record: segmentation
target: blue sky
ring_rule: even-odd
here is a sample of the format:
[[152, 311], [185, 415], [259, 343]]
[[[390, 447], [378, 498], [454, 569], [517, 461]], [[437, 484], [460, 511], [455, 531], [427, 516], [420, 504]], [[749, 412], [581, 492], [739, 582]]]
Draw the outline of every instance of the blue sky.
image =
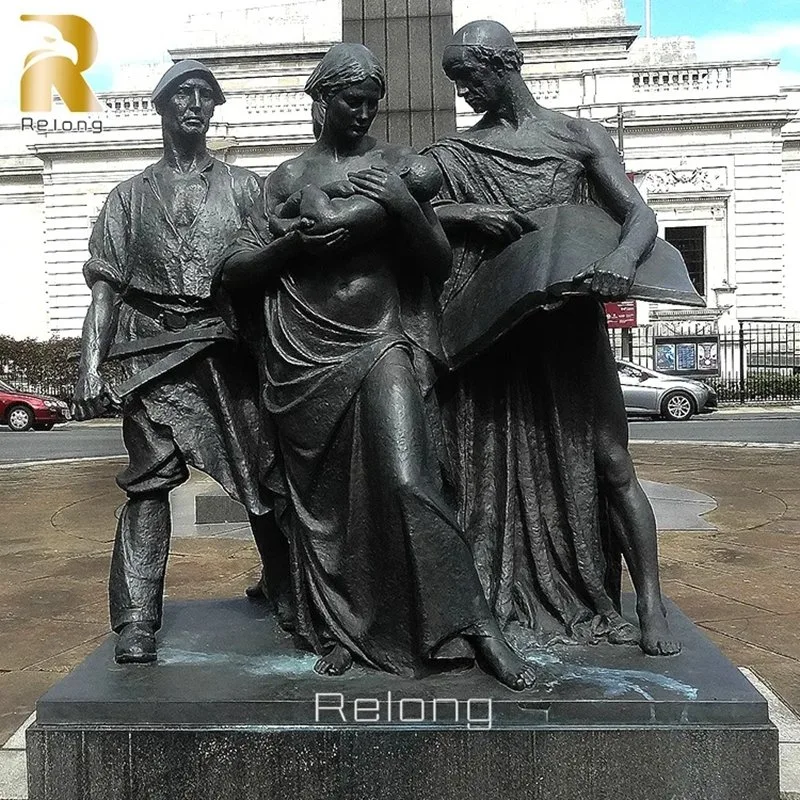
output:
[[[652, 36], [689, 36], [698, 40], [698, 53], [701, 59], [730, 58], [780, 58], [786, 71], [800, 74], [800, 0], [651, 0]], [[644, 24], [645, 0], [625, 0], [628, 19], [632, 24]]]

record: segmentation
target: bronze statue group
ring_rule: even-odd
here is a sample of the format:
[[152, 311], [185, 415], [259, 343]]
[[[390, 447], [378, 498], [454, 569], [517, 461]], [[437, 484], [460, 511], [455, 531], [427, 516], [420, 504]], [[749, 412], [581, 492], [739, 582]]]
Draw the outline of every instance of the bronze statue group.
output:
[[[544, 647], [554, 643], [638, 644], [650, 656], [678, 653], [661, 601], [654, 516], [628, 455], [626, 418], [601, 301], [625, 297], [657, 234], [656, 220], [624, 173], [617, 150], [601, 125], [544, 109], [532, 97], [521, 75], [522, 56], [507, 29], [482, 20], [459, 30], [443, 54], [443, 69], [481, 119], [473, 128], [433, 144], [422, 153], [371, 138], [369, 130], [387, 86], [382, 64], [363, 45], [339, 44], [330, 49], [308, 80], [316, 142], [265, 179], [212, 157], [205, 146], [209, 121], [225, 95], [210, 70], [197, 61], [179, 61], [167, 71], [152, 96], [163, 127], [164, 158], [112, 190], [94, 228], [84, 275], [92, 291], [74, 407], [78, 419], [97, 415], [111, 399], [121, 404], [129, 465], [117, 479], [128, 498], [118, 523], [109, 584], [112, 627], [119, 635], [114, 656], [120, 664], [155, 661], [170, 533], [169, 491], [188, 479], [190, 465], [211, 475], [248, 510], [263, 569], [262, 580], [247, 592], [274, 605], [281, 625], [304, 647], [318, 654], [317, 672], [339, 675], [355, 663], [394, 674], [418, 678], [472, 660], [513, 690], [532, 687], [536, 672], [509, 644], [509, 639]], [[495, 282], [486, 263], [510, 243], [535, 231], [534, 211], [565, 204], [599, 204], [622, 226], [619, 246], [576, 276], [585, 293], [551, 297], [460, 368], [451, 370], [440, 341], [439, 324], [469, 281]], [[620, 611], [620, 554], [625, 558], [637, 595], [638, 629]], [[113, 388], [102, 378], [102, 363], [118, 359], [124, 378]]]

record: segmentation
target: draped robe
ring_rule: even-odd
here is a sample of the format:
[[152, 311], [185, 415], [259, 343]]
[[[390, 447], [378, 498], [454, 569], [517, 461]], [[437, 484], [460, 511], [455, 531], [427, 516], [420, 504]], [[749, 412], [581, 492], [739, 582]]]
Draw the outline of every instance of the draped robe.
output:
[[[612, 357], [602, 305], [592, 298], [573, 298], [541, 308], [441, 384], [440, 391], [458, 494], [459, 522], [465, 530], [489, 604], [504, 629], [516, 626], [540, 643], [557, 640], [594, 642], [610, 636], [624, 624], [618, 613], [618, 551], [609, 541], [605, 509], [595, 470], [594, 397], [603, 391], [608, 372], [595, 366]], [[496, 204], [527, 212], [555, 205], [593, 202], [584, 164], [590, 152], [566, 130], [540, 123], [529, 123], [524, 130], [480, 128], [435, 143], [425, 153], [437, 161], [446, 179], [438, 202]], [[502, 246], [475, 232], [466, 230], [453, 234], [454, 267], [439, 299], [443, 310], [475, 271]]]
[[[472, 652], [460, 634], [481, 629], [489, 614], [467, 544], [447, 498], [441, 432], [432, 382], [431, 356], [437, 352], [436, 329], [426, 298], [426, 279], [398, 281], [395, 312], [375, 326], [345, 325], [305, 296], [298, 276], [305, 270], [337, 268], [303, 256], [281, 273], [265, 292], [264, 309], [266, 327], [263, 350], [262, 433], [273, 442], [263, 450], [276, 458], [264, 465], [263, 480], [275, 496], [276, 517], [290, 544], [292, 585], [297, 610], [296, 629], [300, 643], [321, 654], [338, 641], [367, 666], [406, 676], [423, 676], [452, 659], [472, 658]], [[263, 248], [271, 241], [263, 203], [261, 212], [250, 219], [226, 254]], [[403, 253], [397, 242], [369, 244], [390, 254]], [[397, 272], [414, 273], [395, 255]]]

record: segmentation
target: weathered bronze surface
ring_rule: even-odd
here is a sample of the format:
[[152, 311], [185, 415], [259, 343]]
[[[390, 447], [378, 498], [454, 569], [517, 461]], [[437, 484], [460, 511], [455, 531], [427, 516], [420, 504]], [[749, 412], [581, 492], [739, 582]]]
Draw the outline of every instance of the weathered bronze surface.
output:
[[[639, 266], [653, 250], [657, 232], [656, 219], [626, 175], [616, 147], [601, 125], [545, 109], [534, 100], [521, 74], [522, 55], [509, 31], [497, 22], [476, 21], [458, 30], [443, 54], [443, 67], [461, 95], [482, 117], [472, 129], [438, 141], [426, 151], [441, 167], [445, 181], [436, 208], [454, 246], [454, 264], [439, 298], [446, 348], [458, 370], [439, 386], [458, 489], [460, 523], [464, 526], [486, 595], [502, 628], [520, 628], [541, 644], [554, 640], [639, 642], [646, 653], [668, 655], [681, 649], [669, 629], [660, 593], [655, 519], [629, 457], [627, 420], [601, 301], [630, 296]], [[619, 615], [619, 551], [625, 556], [637, 593], [641, 635]], [[588, 230], [562, 224], [582, 211], [572, 206], [585, 206], [584, 224], [607, 212], [620, 227], [615, 241], [600, 243]], [[659, 287], [671, 289], [675, 273], [673, 268]], [[582, 243], [598, 244], [595, 257]]]
[[[148, 662], [156, 659], [155, 631], [160, 628], [163, 588], [170, 537], [169, 491], [188, 479], [190, 464], [210, 474], [249, 511], [257, 542], [264, 554], [272, 544], [283, 549], [258, 480], [258, 412], [256, 370], [245, 350], [237, 345], [233, 309], [217, 292], [219, 259], [260, 194], [261, 180], [252, 172], [220, 162], [208, 153], [205, 137], [215, 108], [225, 98], [212, 72], [198, 61], [177, 62], [164, 74], [152, 97], [161, 119], [165, 153], [159, 161], [111, 191], [92, 231], [84, 273], [93, 298], [84, 324], [80, 373], [73, 406], [77, 420], [99, 415], [111, 401], [122, 405], [123, 435], [131, 462], [117, 480], [128, 496], [118, 523], [109, 582], [111, 623], [120, 635], [115, 654], [119, 662]], [[114, 388], [103, 379], [100, 368], [105, 359], [119, 360], [123, 382]]]
[[510, 650], [486, 604], [468, 548], [445, 489], [444, 457], [432, 384], [440, 353], [429, 284], [442, 282], [449, 269], [452, 251], [428, 201], [441, 183], [435, 165], [407, 148], [383, 143], [367, 135], [385, 88], [384, 70], [369, 50], [358, 44], [340, 44], [330, 49], [308, 81], [318, 141], [301, 155], [279, 167], [266, 184], [263, 203], [225, 259], [224, 278], [229, 287], [260, 285], [273, 276], [265, 294], [264, 425], [272, 429], [279, 463], [270, 471], [279, 525], [290, 542], [297, 638], [320, 656], [316, 669], [323, 674], [342, 674], [356, 660], [398, 675], [420, 676], [452, 666], [453, 660], [476, 657], [505, 685], [521, 689], [533, 682], [533, 670]]
[[[165, 157], [112, 192], [93, 231], [85, 274], [94, 296], [87, 316], [75, 409], [78, 419], [96, 415], [110, 398], [122, 403], [130, 464], [118, 480], [129, 496], [120, 520], [109, 582], [118, 661], [154, 661], [169, 536], [168, 495], [194, 465], [214, 476], [250, 513], [267, 577], [248, 594], [278, 602], [280, 623], [319, 656], [318, 672], [341, 675], [354, 661], [395, 674], [419, 677], [476, 657], [498, 680], [518, 690], [533, 683], [533, 670], [510, 649], [504, 634], [539, 645], [554, 641], [633, 643], [639, 634], [619, 613], [619, 552], [624, 553], [637, 590], [642, 649], [653, 655], [678, 652], [661, 604], [654, 519], [627, 452], [627, 425], [601, 305], [603, 299], [636, 296], [697, 303], [678, 253], [656, 239], [655, 219], [625, 174], [616, 149], [601, 126], [541, 108], [519, 74], [522, 57], [507, 29], [481, 20], [458, 31], [444, 53], [444, 70], [470, 105], [485, 114], [475, 128], [434, 143], [424, 155], [368, 135], [387, 85], [383, 66], [363, 44], [333, 46], [307, 81], [317, 142], [261, 182], [256, 175], [210, 157], [205, 138], [214, 108], [225, 98], [212, 72], [198, 62], [179, 62], [168, 71], [152, 95], [162, 119]], [[124, 379], [108, 387], [98, 369], [105, 358], [121, 360]]]

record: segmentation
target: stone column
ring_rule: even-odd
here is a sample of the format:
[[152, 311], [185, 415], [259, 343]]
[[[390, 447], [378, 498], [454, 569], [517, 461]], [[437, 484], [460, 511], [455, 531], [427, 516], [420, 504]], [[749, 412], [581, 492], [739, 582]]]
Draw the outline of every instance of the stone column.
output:
[[376, 136], [398, 144], [408, 144], [418, 149], [443, 136], [455, 132], [455, 99], [453, 86], [441, 70], [442, 51], [452, 35], [452, 0], [343, 0], [343, 41], [365, 43], [386, 66], [388, 87], [385, 105], [375, 122], [373, 131]]

